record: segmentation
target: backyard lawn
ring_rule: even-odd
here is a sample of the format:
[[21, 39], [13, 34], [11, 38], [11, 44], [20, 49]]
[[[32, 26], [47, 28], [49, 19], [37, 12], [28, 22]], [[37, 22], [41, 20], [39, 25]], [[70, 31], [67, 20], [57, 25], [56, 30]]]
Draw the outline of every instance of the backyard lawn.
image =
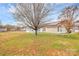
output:
[[35, 36], [34, 33], [30, 33], [20, 32], [1, 32], [0, 35], [0, 56], [79, 56], [79, 33], [74, 33], [67, 35], [69, 34], [60, 34], [46, 33], [39, 33], [38, 36]]

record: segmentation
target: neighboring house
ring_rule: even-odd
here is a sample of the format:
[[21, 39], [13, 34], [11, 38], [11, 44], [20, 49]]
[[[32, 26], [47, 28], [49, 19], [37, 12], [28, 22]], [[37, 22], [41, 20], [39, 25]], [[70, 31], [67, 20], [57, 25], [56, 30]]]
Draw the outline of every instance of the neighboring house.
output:
[[8, 30], [6, 29], [5, 26], [0, 25], [0, 32], [4, 32]]
[[22, 27], [11, 25], [0, 25], [0, 32], [12, 31], [25, 31], [24, 27]]

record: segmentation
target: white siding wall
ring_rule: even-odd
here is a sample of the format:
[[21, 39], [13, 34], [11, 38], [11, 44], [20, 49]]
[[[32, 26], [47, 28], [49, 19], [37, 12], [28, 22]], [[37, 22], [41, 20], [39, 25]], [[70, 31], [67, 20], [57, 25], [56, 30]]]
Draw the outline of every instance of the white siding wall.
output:
[[55, 28], [46, 28], [46, 32], [55, 33], [59, 32], [57, 31], [57, 27], [53, 27]]
[[46, 28], [46, 32], [55, 33], [66, 33], [66, 32], [65, 28], [59, 28], [59, 32], [57, 27], [52, 27], [54, 28]]

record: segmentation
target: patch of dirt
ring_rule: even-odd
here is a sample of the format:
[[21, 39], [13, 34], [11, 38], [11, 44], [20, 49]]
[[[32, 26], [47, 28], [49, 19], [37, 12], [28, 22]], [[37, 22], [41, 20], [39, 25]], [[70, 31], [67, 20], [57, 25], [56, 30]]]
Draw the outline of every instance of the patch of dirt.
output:
[[49, 56], [72, 56], [76, 55], [76, 52], [71, 52], [60, 49], [50, 49], [46, 51], [46, 55]]

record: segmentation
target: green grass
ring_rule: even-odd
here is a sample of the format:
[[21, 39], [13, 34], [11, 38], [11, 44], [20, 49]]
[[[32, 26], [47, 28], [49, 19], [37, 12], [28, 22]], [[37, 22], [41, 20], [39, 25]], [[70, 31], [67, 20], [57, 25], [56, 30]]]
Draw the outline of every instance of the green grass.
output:
[[34, 33], [30, 33], [18, 32], [3, 32], [5, 33], [0, 33], [0, 43], [1, 41], [0, 46], [0, 55], [7, 56], [7, 55], [10, 56], [16, 56], [14, 55], [19, 56], [20, 54], [20, 56], [24, 55], [22, 56], [33, 56], [31, 55], [38, 56], [36, 55], [43, 56], [58, 55], [58, 56], [61, 55], [61, 56], [64, 55], [79, 55], [79, 33], [65, 34], [61, 35], [61, 34], [45, 33], [39, 33], [38, 36], [35, 36]]

